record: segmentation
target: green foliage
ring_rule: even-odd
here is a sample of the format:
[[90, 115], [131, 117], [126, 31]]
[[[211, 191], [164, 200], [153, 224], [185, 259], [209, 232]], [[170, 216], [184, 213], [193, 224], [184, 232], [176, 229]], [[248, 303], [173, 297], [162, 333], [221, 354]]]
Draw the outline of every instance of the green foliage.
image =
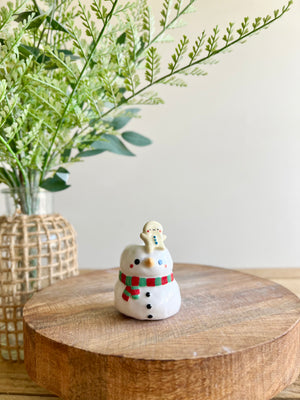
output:
[[153, 83], [157, 77], [160, 71], [160, 57], [156, 48], [155, 47], [151, 47], [147, 52], [145, 68], [146, 68], [145, 74], [145, 78], [150, 84], [154, 84]]
[[218, 25], [209, 36], [204, 30], [192, 44], [185, 33], [174, 49], [170, 61], [164, 54], [162, 44], [171, 40], [170, 31], [184, 25], [184, 15], [193, 11], [196, 0], [162, 0], [159, 24], [155, 29], [155, 19], [147, 0], [139, 0], [126, 2], [119, 0], [93, 0], [90, 6], [86, 6], [82, 0], [74, 3], [70, 0], [17, 1], [13, 4], [9, 2], [0, 12], [0, 182], [10, 187], [24, 186], [33, 188], [39, 186], [51, 191], [63, 190], [68, 187], [69, 172], [64, 166], [91, 156], [107, 152], [129, 156], [134, 155], [127, 145], [145, 146], [151, 143], [149, 139], [133, 131], [123, 129], [140, 111], [135, 105], [159, 104], [164, 102], [152, 88], [159, 83], [177, 86], [187, 86], [181, 75], [204, 76], [207, 72], [203, 67], [212, 62], [217, 54], [224, 52], [236, 43], [242, 43], [250, 36], [269, 26], [289, 10], [291, 1], [280, 10], [274, 10], [273, 16], [258, 17], [252, 23], [247, 16], [236, 31], [232, 22], [228, 26], [220, 44]]
[[172, 4], [172, 0], [164, 0], [163, 3], [161, 13], [162, 19], [160, 20], [160, 24], [164, 29], [167, 27], [168, 23], [169, 16], [171, 11]]
[[189, 40], [184, 34], [183, 37], [180, 41], [175, 49], [175, 52], [172, 56], [172, 61], [173, 62], [169, 63], [169, 68], [172, 74], [177, 69], [181, 60], [186, 52], [187, 52]]
[[122, 133], [122, 135], [123, 139], [132, 144], [136, 146], [146, 146], [151, 144], [151, 140], [133, 131], [126, 131]]
[[192, 46], [192, 50], [188, 55], [188, 56], [190, 59], [190, 64], [191, 64], [199, 57], [202, 50], [203, 46], [205, 42], [205, 31], [203, 31], [201, 35], [202, 36], [198, 36], [193, 47]]
[[49, 191], [54, 192], [64, 190], [70, 186], [70, 185], [66, 184], [69, 178], [69, 172], [64, 168], [60, 167], [55, 173], [53, 176], [44, 180], [40, 186], [41, 187]]

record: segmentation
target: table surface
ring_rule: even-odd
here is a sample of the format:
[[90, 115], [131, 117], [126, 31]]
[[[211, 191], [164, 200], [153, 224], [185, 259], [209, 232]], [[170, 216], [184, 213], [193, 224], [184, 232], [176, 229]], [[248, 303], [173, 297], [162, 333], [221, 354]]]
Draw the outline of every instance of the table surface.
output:
[[[35, 384], [28, 376], [23, 363], [13, 363], [5, 362], [0, 359], [0, 400], [50, 400], [57, 399], [57, 397], [49, 393]], [[300, 268], [269, 268], [267, 269], [242, 269], [241, 271], [250, 273], [257, 276], [272, 280], [286, 287], [300, 297]], [[284, 399], [289, 400], [296, 399], [300, 400], [300, 376], [297, 381], [291, 385], [273, 399], [274, 400]], [[83, 273], [89, 270], [84, 270]]]

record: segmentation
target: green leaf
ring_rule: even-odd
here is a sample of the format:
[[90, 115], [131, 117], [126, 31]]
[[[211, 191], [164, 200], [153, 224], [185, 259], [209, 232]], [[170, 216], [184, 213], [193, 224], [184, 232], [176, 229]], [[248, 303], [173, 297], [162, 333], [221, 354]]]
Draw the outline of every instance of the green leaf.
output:
[[163, 5], [163, 7], [160, 13], [162, 17], [162, 18], [160, 21], [160, 25], [164, 28], [166, 28], [168, 21], [170, 10], [172, 5], [172, 1], [170, 0], [164, 0]]
[[65, 148], [63, 151], [61, 158], [62, 156], [62, 160], [64, 163], [69, 161], [71, 154], [71, 148]]
[[27, 29], [38, 29], [42, 24], [47, 17], [48, 14], [46, 13], [42, 13], [33, 19], [28, 26]]
[[46, 69], [53, 69], [57, 68], [57, 64], [56, 66], [55, 62], [50, 62], [52, 61], [50, 57], [46, 56], [44, 53], [40, 53], [39, 57], [35, 60], [39, 63], [42, 64], [48, 64], [47, 66], [48, 68]]
[[35, 11], [25, 11], [20, 13], [14, 14], [16, 16], [15, 21], [18, 22], [23, 22], [23, 21], [28, 19], [31, 16], [35, 17], [39, 15], [40, 14]]
[[39, 49], [35, 47], [23, 44], [20, 44], [18, 50], [19, 48], [19, 52], [25, 57], [29, 57], [27, 56], [33, 55], [37, 60], [37, 58], [40, 54], [41, 53]]
[[183, 35], [183, 37], [179, 42], [176, 48], [175, 49], [175, 53], [171, 56], [173, 61], [174, 62], [169, 63], [168, 66], [168, 67], [171, 71], [171, 73], [173, 73], [175, 69], [179, 64], [180, 61], [185, 53], [186, 53], [189, 41], [189, 39], [185, 36], [187, 35]]
[[86, 150], [81, 152], [76, 155], [76, 158], [88, 157], [100, 154], [106, 151], [107, 150]]
[[191, 52], [188, 55], [190, 59], [190, 63], [193, 63], [195, 59], [199, 56], [202, 50], [202, 47], [205, 41], [205, 31], [203, 31], [201, 35], [202, 36], [198, 36], [193, 47]]
[[122, 133], [122, 135], [123, 139], [127, 141], [127, 142], [136, 146], [146, 146], [152, 144], [152, 141], [148, 138], [144, 136], [133, 131], [126, 131]]
[[141, 110], [138, 108], [129, 108], [131, 109], [127, 109], [124, 114], [116, 117], [111, 121], [107, 121], [109, 125], [113, 127], [116, 130], [118, 130], [122, 128], [132, 119], [135, 114], [136, 114]]
[[145, 73], [145, 79], [152, 84], [159, 73], [160, 71], [160, 60], [161, 58], [156, 48], [155, 47], [151, 47], [148, 51], [147, 53], [145, 66], [146, 70]]
[[49, 191], [54, 192], [60, 191], [68, 188], [71, 185], [67, 185], [67, 182], [70, 174], [65, 168], [61, 167], [56, 171], [56, 172], [53, 177], [49, 178], [48, 178], [41, 183], [40, 186], [41, 187]]
[[[42, 24], [45, 19], [49, 22], [51, 26], [54, 30], [64, 32], [70, 34], [71, 34], [68, 29], [59, 22], [56, 20], [50, 17], [49, 12], [47, 13], [39, 13], [35, 11], [24, 11], [24, 12], [16, 14], [15, 13], [16, 16], [15, 21], [19, 22], [23, 22], [23, 21], [28, 19], [31, 16], [35, 17], [34, 18], [32, 22], [29, 26], [28, 29], [37, 28]], [[39, 19], [38, 18], [38, 17], [43, 17]]]
[[107, 151], [118, 154], [128, 156], [134, 156], [134, 154], [128, 149], [127, 148], [119, 138], [113, 135], [103, 134], [100, 138], [105, 140], [100, 140], [93, 143], [92, 146], [95, 150], [100, 150]]
[[[36, 61], [41, 64], [41, 63], [45, 64], [47, 70], [55, 69], [59, 67], [60, 66], [57, 60], [45, 54], [40, 52], [40, 55], [37, 57]], [[81, 58], [80, 57], [75, 55], [69, 50], [64, 49], [61, 49], [57, 50], [58, 54], [64, 54], [65, 57], [70, 57], [70, 61], [74, 61]]]
[[67, 33], [71, 35], [71, 34], [68, 29], [59, 22], [57, 20], [53, 19], [52, 20], [50, 16], [47, 16], [47, 22], [50, 22], [51, 27], [55, 30]]
[[126, 32], [123, 32], [118, 38], [116, 42], [117, 44], [121, 44], [121, 45], [125, 43], [126, 39]]
[[70, 173], [65, 168], [61, 167], [57, 170], [57, 171], [55, 175], [60, 179], [64, 181], [66, 184], [69, 178]]
[[208, 56], [211, 56], [217, 49], [218, 42], [219, 36], [218, 38], [219, 30], [218, 26], [216, 26], [213, 30], [213, 34], [208, 38], [206, 47], [205, 48], [208, 53]]
[[73, 61], [80, 59], [80, 57], [72, 53], [72, 51], [65, 49], [59, 49], [57, 50], [59, 54], [64, 54], [66, 58], [67, 57], [70, 57], [70, 60]]
[[169, 86], [186, 87], [187, 85], [187, 83], [183, 80], [175, 76], [172, 76], [168, 78], [162, 80], [161, 83], [171, 85]]

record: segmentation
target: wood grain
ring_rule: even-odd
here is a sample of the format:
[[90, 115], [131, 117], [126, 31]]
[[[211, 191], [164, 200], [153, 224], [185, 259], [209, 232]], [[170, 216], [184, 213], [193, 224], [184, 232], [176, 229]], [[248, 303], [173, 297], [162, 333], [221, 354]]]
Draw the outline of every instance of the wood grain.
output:
[[[48, 400], [59, 399], [57, 396], [49, 394], [48, 392], [40, 387], [31, 380], [26, 372], [24, 364], [14, 363], [12, 365], [0, 359], [0, 400]], [[289, 386], [278, 395], [271, 400], [300, 400], [300, 377], [298, 377], [297, 381], [293, 384]], [[15, 381], [16, 375], [19, 378]], [[9, 364], [12, 367], [8, 369]], [[23, 379], [19, 379], [21, 375]]]
[[39, 386], [29, 378], [27, 373], [25, 369], [24, 363], [14, 362], [9, 362], [5, 361], [0, 358], [0, 399], [2, 400], [2, 396], [6, 393], [10, 393], [16, 395], [20, 394], [35, 395], [45, 395], [49, 393], [46, 390]]
[[42, 396], [28, 395], [24, 395], [6, 394], [1, 394], [1, 400], [52, 400], [59, 399], [55, 396], [53, 395]]
[[26, 366], [30, 376], [38, 383], [67, 400], [104, 399], [119, 400], [135, 398], [141, 400], [171, 399], [232, 400], [269, 400], [295, 379], [300, 371], [300, 303], [298, 298], [286, 289], [274, 283], [235, 271], [205, 266], [180, 264], [175, 267], [176, 278], [180, 285], [183, 299], [182, 309], [175, 317], [161, 321], [138, 321], [122, 316], [113, 308], [113, 286], [117, 276], [117, 270], [98, 271], [65, 281], [36, 294], [27, 304], [24, 311]]

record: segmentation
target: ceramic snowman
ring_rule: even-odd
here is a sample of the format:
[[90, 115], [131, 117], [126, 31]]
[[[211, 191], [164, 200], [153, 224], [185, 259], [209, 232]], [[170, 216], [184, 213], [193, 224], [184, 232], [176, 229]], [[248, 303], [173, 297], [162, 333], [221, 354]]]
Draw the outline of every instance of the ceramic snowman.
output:
[[164, 241], [166, 237], [163, 233], [163, 227], [157, 222], [151, 221], [146, 223], [140, 236], [146, 245], [131, 245], [125, 248], [121, 256], [119, 278], [115, 286], [115, 306], [121, 313], [134, 318], [142, 320], [158, 320], [170, 317], [178, 312], [181, 304], [181, 299], [179, 287], [173, 275], [173, 262], [169, 252], [164, 245]]

